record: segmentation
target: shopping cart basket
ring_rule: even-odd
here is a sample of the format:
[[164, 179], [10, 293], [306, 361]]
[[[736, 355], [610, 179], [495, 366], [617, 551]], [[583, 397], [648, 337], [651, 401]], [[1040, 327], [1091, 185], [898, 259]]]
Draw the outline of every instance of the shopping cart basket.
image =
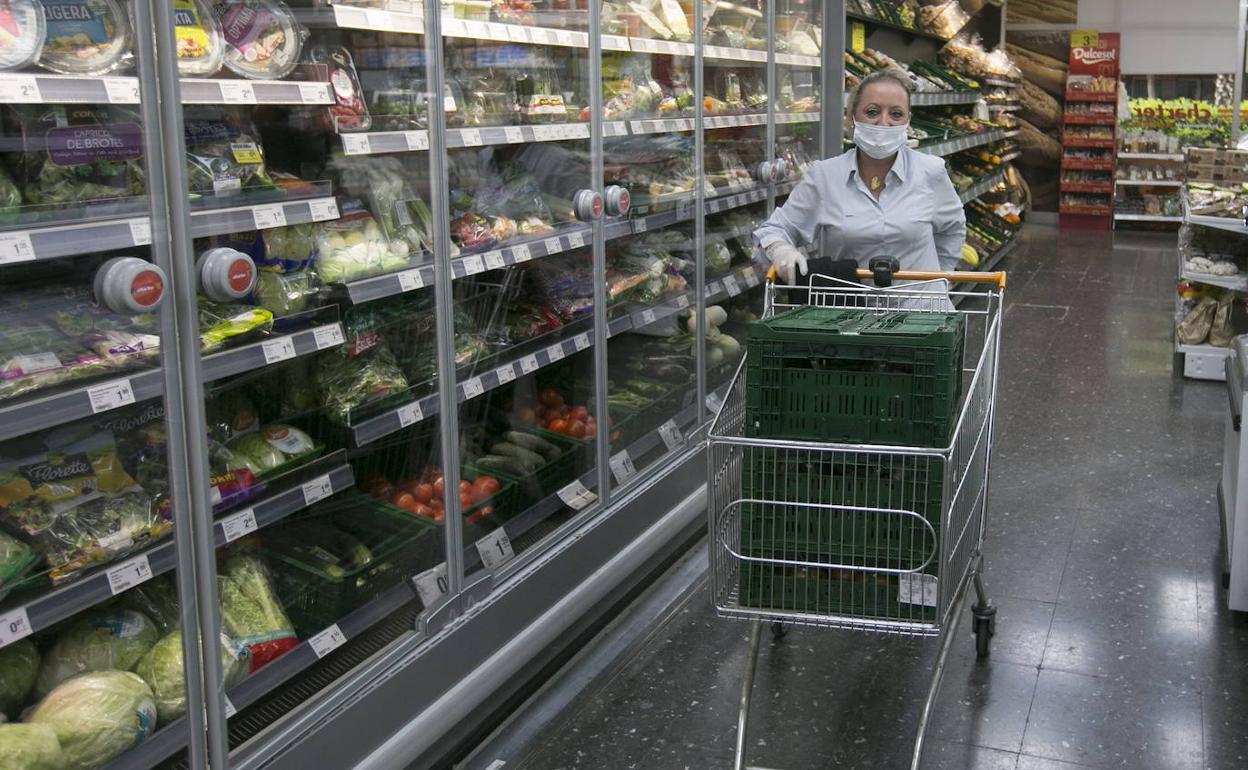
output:
[[[1005, 273], [896, 273], [893, 278], [914, 282], [882, 289], [813, 275], [811, 288], [776, 286], [774, 268], [765, 287], [764, 322], [812, 315], [823, 321], [850, 318], [862, 328], [913, 329], [916, 340], [940, 339], [932, 349], [873, 347], [869, 339], [855, 347], [854, 331], [827, 338], [830, 342], [740, 365], [708, 434], [709, 529], [712, 596], [719, 616], [753, 621], [740, 705], [734, 770], [743, 769], [751, 694], [764, 622], [779, 636], [789, 624], [943, 639], [916, 736], [912, 768], [919, 766], [925, 733], [969, 585], [973, 583], [977, 599], [972, 609], [977, 655], [987, 656], [996, 618], [981, 576]], [[860, 434], [922, 437], [921, 447], [853, 438], [841, 443], [795, 437], [812, 423], [845, 430], [844, 413], [861, 410]], [[797, 313], [777, 320], [775, 313], [799, 306], [780, 302], [780, 289], [804, 291], [804, 305], [845, 312]], [[898, 421], [927, 419], [926, 430], [907, 432]], [[951, 285], [989, 284], [987, 291], [949, 291]], [[945, 418], [926, 406], [943, 395]], [[821, 420], [820, 410], [835, 411], [839, 421]], [[768, 366], [793, 366], [781, 378]], [[761, 379], [773, 392], [762, 394]]]

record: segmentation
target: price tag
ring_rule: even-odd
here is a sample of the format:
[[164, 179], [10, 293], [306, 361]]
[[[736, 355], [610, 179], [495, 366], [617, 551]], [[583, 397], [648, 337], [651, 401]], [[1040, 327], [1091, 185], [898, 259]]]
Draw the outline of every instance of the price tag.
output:
[[10, 75], [6, 73], [0, 79], [0, 102], [9, 103], [41, 103], [43, 99], [35, 77], [22, 75]]
[[658, 427], [658, 432], [667, 449], [670, 451], [676, 449], [684, 444], [684, 438], [674, 420], [669, 420]]
[[645, 233], [648, 229], [648, 223], [645, 217], [634, 220], [633, 227], [633, 232], [636, 234]]
[[709, 299], [718, 292], [721, 286], [720, 281], [713, 281], [707, 283], [705, 287], [705, 296]]
[[500, 385], [509, 383], [515, 380], [516, 376], [514, 368], [512, 365], [506, 365], [495, 370], [495, 373]]
[[690, 389], [683, 394], [681, 409], [682, 411], [690, 407], [694, 402], [696, 398], [696, 390]]
[[597, 495], [591, 491], [587, 490], [579, 480], [575, 480], [557, 492], [558, 497], [566, 504], [576, 510], [581, 510], [597, 500]]
[[25, 232], [0, 233], [0, 264], [14, 263], [34, 260], [36, 256], [29, 234]]
[[144, 218], [130, 220], [129, 225], [133, 245], [138, 246], [152, 244], [152, 236], [150, 220]]
[[466, 276], [477, 274], [484, 272], [485, 268], [482, 258], [478, 255], [474, 255], [463, 258], [462, 262]]
[[342, 328], [337, 322], [333, 324], [317, 327], [313, 330], [313, 334], [317, 350], [321, 350], [343, 344], [345, 340]]
[[406, 292], [418, 289], [424, 287], [424, 280], [420, 269], [410, 269], [398, 273], [398, 279], [401, 290]]
[[723, 278], [723, 284], [726, 291], [730, 297], [738, 295], [741, 291], [734, 276], [730, 275]]
[[507, 143], [520, 143], [524, 142], [524, 137], [521, 128], [517, 127], [505, 127], [504, 132]]
[[579, 352], [584, 350], [590, 347], [590, 339], [588, 333], [580, 333], [574, 339], [574, 348]]
[[499, 269], [506, 266], [501, 250], [484, 253], [483, 260], [487, 269]]
[[120, 104], [138, 104], [140, 100], [140, 91], [137, 78], [113, 77], [104, 77], [103, 81], [109, 103]]
[[412, 578], [412, 583], [422, 603], [426, 608], [432, 605], [449, 590], [449, 584], [447, 566], [445, 562], [417, 575]]
[[336, 199], [330, 198], [310, 201], [309, 205], [312, 221], [324, 221], [335, 220], [339, 218], [339, 212]]
[[713, 413], [718, 414], [723, 405], [722, 399], [720, 395], [714, 392], [709, 392], [705, 398], [705, 403], [708, 410]]
[[90, 388], [87, 392], [93, 414], [121, 407], [136, 402], [131, 382], [127, 379], [107, 383]]
[[302, 82], [298, 84], [302, 104], [322, 104], [332, 100], [328, 96], [326, 84], [318, 83]]
[[245, 81], [231, 81], [223, 80], [218, 82], [223, 103], [230, 104], [257, 104], [255, 92], [252, 84]]
[[333, 488], [332, 483], [328, 475], [324, 475], [303, 484], [302, 490], [306, 505], [311, 505], [329, 496], [333, 493]]
[[484, 394], [484, 387], [479, 377], [473, 377], [463, 383], [462, 387], [465, 400], [469, 400]]
[[256, 206], [253, 210], [253, 218], [256, 229], [267, 229], [284, 226], [287, 224], [284, 206], [280, 204], [275, 205], [261, 206]]
[[32, 629], [26, 608], [18, 608], [0, 616], [0, 648], [24, 638], [32, 633]]
[[637, 474], [637, 472], [630, 455], [626, 449], [624, 449], [612, 456], [609, 460], [609, 467], [617, 483], [622, 484]]
[[638, 326], [646, 326], [653, 323], [656, 319], [656, 315], [654, 309], [647, 309], [640, 314]]
[[459, 129], [462, 146], [467, 147], [482, 145], [482, 138], [479, 130], [474, 128]]
[[475, 543], [477, 550], [486, 569], [496, 569], [514, 557], [514, 551], [505, 530], [500, 527]]
[[936, 576], [921, 574], [910, 573], [898, 575], [898, 603], [936, 607], [937, 602], [938, 580]]
[[677, 202], [676, 209], [676, 215], [678, 220], [683, 220], [692, 218], [694, 205], [692, 201], [684, 200], [682, 199]]
[[227, 696], [223, 695], [225, 716], [229, 719], [237, 713], [237, 709]]
[[222, 519], [221, 524], [226, 544], [237, 539], [257, 530], [257, 524], [253, 508], [247, 508], [245, 510]]
[[760, 278], [756, 269], [751, 269], [743, 276], [748, 287], [753, 288], [759, 285], [760, 281]]
[[688, 296], [683, 294], [676, 298], [676, 306], [681, 309], [685, 309], [689, 307], [690, 303]]
[[296, 357], [296, 352], [292, 338], [288, 336], [283, 336], [262, 343], [262, 350], [267, 365], [290, 359]]
[[526, 375], [530, 374], [540, 368], [536, 355], [529, 355], [520, 360], [519, 364], [522, 374]]
[[143, 554], [116, 565], [106, 572], [111, 594], [116, 595], [150, 579], [153, 575], [147, 555]]
[[573, 232], [566, 235], [571, 249], [577, 249], [582, 248], [585, 244], [582, 234], [579, 232]]
[[367, 135], [347, 133], [341, 135], [343, 149], [344, 155], [353, 155], [368, 154], [370, 151], [370, 144]]
[[397, 409], [396, 412], [401, 428], [405, 428], [423, 420], [423, 412], [418, 402], [412, 402]]
[[532, 257], [529, 246], [528, 244], [519, 244], [511, 248], [512, 258], [515, 263], [521, 263], [529, 261]]
[[562, 251], [562, 246], [559, 238], [547, 238], [544, 243], [548, 255], [549, 254], [554, 254]]
[[551, 363], [561, 360], [566, 356], [561, 342], [546, 349], [547, 355]]
[[404, 131], [404, 138], [409, 151], [423, 151], [428, 149], [428, 135], [427, 131], [413, 131]]
[[345, 643], [347, 638], [336, 623], [309, 638], [308, 642], [319, 660]]
[[463, 36], [466, 32], [465, 23], [461, 20], [453, 18], [442, 18], [442, 31], [444, 35], [451, 36]]

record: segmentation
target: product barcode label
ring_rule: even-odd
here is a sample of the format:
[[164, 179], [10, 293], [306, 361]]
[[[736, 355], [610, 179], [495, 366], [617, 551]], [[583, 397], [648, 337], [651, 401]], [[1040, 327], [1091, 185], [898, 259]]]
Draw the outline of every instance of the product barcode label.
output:
[[237, 709], [227, 696], [223, 695], [224, 701], [224, 710], [226, 718], [228, 719], [232, 717], [237, 713]]
[[461, 140], [461, 144], [465, 147], [478, 146], [482, 144], [482, 139], [479, 129], [467, 128], [469, 129], [460, 129], [459, 133]]
[[148, 245], [152, 243], [151, 221], [145, 218], [130, 220], [129, 225], [132, 243], [136, 246]]
[[540, 368], [536, 355], [529, 355], [520, 360], [519, 362], [522, 374], [526, 375], [530, 374]]
[[305, 505], [311, 505], [316, 502], [330, 496], [333, 492], [333, 486], [328, 475], [324, 475], [303, 484], [302, 489]]
[[674, 420], [669, 420], [658, 428], [658, 432], [666, 447], [670, 451], [684, 444], [684, 438]]
[[565, 353], [561, 343], [547, 348], [547, 356], [552, 363], [561, 360], [565, 357]]
[[266, 206], [256, 206], [253, 210], [253, 218], [256, 229], [267, 229], [285, 226], [287, 222], [285, 211], [283, 205], [278, 204]]
[[478, 255], [472, 255], [464, 258], [462, 262], [466, 276], [474, 275], [485, 271], [485, 267], [482, 258]]
[[513, 548], [504, 529], [500, 527], [474, 543], [481, 558], [482, 562], [487, 569], [494, 569], [504, 564], [515, 556]]
[[143, 554], [114, 566], [107, 571], [107, 579], [109, 584], [110, 592], [115, 595], [140, 584], [152, 578], [153, 574], [147, 555]]
[[218, 81], [223, 103], [230, 104], [256, 104], [256, 96], [252, 84], [244, 81]]
[[487, 269], [499, 269], [505, 267], [506, 264], [501, 251], [491, 251], [483, 255], [483, 260]]
[[633, 226], [633, 233], [642, 233], [646, 232], [648, 228], [648, 223], [644, 217], [634, 221]]
[[318, 327], [314, 329], [313, 334], [317, 350], [321, 350], [343, 344], [345, 340], [341, 324], [335, 323], [334, 324]]
[[566, 504], [576, 510], [581, 510], [597, 500], [597, 495], [585, 488], [583, 484], [578, 480], [576, 480], [562, 488], [557, 493], [558, 497]]
[[567, 235], [570, 248], [575, 249], [582, 248], [585, 244], [582, 234], [579, 232], [572, 232]]
[[504, 129], [506, 141], [509, 143], [522, 143], [524, 140], [523, 131], [518, 127], [507, 127]]
[[137, 78], [113, 77], [104, 77], [103, 81], [109, 104], [138, 104], [140, 100], [140, 91]]
[[429, 145], [428, 132], [423, 130], [414, 130], [404, 132], [404, 137], [409, 151], [422, 151], [427, 150]]
[[411, 269], [398, 273], [398, 279], [401, 290], [406, 292], [421, 288], [425, 285], [422, 274], [419, 269]]
[[562, 246], [559, 238], [549, 238], [544, 241], [547, 254], [554, 254], [562, 251]]
[[24, 638], [32, 633], [32, 629], [26, 608], [21, 607], [0, 615], [0, 648]]
[[689, 307], [690, 303], [689, 299], [687, 295], [680, 295], [675, 302], [676, 306], [681, 309], [685, 309]]
[[93, 414], [135, 403], [135, 397], [130, 380], [126, 379], [107, 383], [90, 388], [87, 392]]
[[740, 288], [736, 281], [735, 277], [730, 275], [723, 279], [723, 284], [726, 291], [730, 297], [738, 295], [740, 292]]
[[302, 82], [298, 84], [300, 93], [301, 102], [305, 104], [317, 104], [326, 103], [329, 99], [326, 84]]
[[405, 428], [423, 420], [423, 411], [418, 401], [405, 405], [397, 409], [396, 412], [401, 427]]
[[336, 199], [332, 198], [314, 200], [309, 203], [310, 214], [313, 221], [328, 221], [338, 219], [340, 215], [337, 204]]
[[508, 365], [507, 366], [499, 367], [495, 372], [500, 385], [512, 382], [516, 377], [514, 366]]
[[11, 75], [6, 73], [0, 79], [0, 102], [9, 103], [41, 103], [43, 99], [35, 77], [20, 75]]
[[449, 590], [449, 584], [447, 566], [444, 561], [435, 567], [419, 574], [412, 578], [412, 583], [424, 607], [432, 606], [437, 600]]
[[513, 247], [511, 251], [514, 263], [520, 263], [529, 261], [532, 257], [529, 246], [526, 244], [520, 244]]
[[34, 260], [36, 256], [29, 233], [24, 232], [0, 233], [0, 264], [14, 263]]
[[478, 397], [484, 393], [484, 388], [479, 377], [473, 377], [463, 383], [462, 387], [465, 401]]
[[345, 643], [347, 638], [336, 623], [309, 638], [308, 642], [318, 659], [322, 658]]
[[932, 575], [909, 573], [898, 576], [898, 603], [935, 607], [937, 603], [938, 578]]
[[760, 281], [760, 278], [756, 269], [750, 269], [745, 275], [745, 281], [748, 287], [753, 288], [759, 285]]
[[221, 524], [226, 544], [257, 530], [257, 523], [253, 509], [248, 508], [240, 512], [229, 516], [222, 519]]
[[262, 349], [266, 364], [271, 364], [290, 359], [296, 357], [296, 352], [292, 339], [288, 336], [283, 336], [262, 343]]
[[353, 155], [368, 154], [370, 151], [370, 143], [367, 135], [346, 133], [341, 135], [343, 149], [344, 155]]
[[590, 347], [590, 340], [589, 333], [585, 332], [577, 335], [574, 339], [574, 347], [579, 352], [584, 350]]
[[637, 472], [631, 457], [626, 448], [612, 456], [609, 460], [609, 467], [617, 483], [622, 484], [634, 476]]

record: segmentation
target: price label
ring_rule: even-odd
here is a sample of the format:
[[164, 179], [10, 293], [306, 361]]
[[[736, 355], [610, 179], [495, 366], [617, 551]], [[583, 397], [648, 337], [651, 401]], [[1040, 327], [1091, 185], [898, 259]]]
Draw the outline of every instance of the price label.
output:
[[466, 27], [462, 20], [451, 18], [444, 18], [442, 21], [442, 30], [444, 35], [453, 36], [463, 36], [466, 32]]
[[286, 217], [283, 204], [276, 204], [278, 205], [258, 206], [253, 209], [253, 218], [256, 229], [268, 229], [287, 225]]
[[411, 578], [412, 583], [422, 603], [426, 608], [432, 605], [448, 592], [449, 586], [447, 564], [444, 562]]
[[237, 713], [237, 709], [227, 696], [223, 695], [225, 716], [229, 719]]
[[490, 31], [488, 23], [471, 20], [467, 20], [463, 22], [465, 33], [470, 37], [483, 38], [488, 38]]
[[711, 392], [706, 395], [705, 400], [706, 407], [710, 412], [718, 414], [723, 405], [722, 399], [720, 395], [714, 392]]
[[483, 260], [487, 269], [499, 269], [505, 267], [506, 265], [501, 251], [491, 251], [483, 255]]
[[648, 229], [648, 224], [646, 218], [642, 217], [634, 221], [633, 226], [633, 232], [636, 234], [645, 233]]
[[559, 238], [549, 238], [544, 241], [547, 254], [554, 254], [562, 251], [562, 246]]
[[681, 309], [685, 309], [689, 307], [690, 303], [688, 296], [683, 294], [678, 296], [676, 300], [676, 306]]
[[24, 638], [32, 633], [32, 629], [26, 608], [18, 608], [0, 616], [0, 648]]
[[565, 353], [561, 343], [547, 348], [546, 353], [551, 363], [561, 360], [565, 357]]
[[424, 282], [421, 270], [417, 269], [409, 269], [398, 273], [398, 279], [401, 290], [406, 292], [418, 289], [424, 287]]
[[418, 131], [415, 130], [403, 132], [403, 137], [408, 151], [423, 151], [428, 149], [428, 135], [426, 131]]
[[522, 374], [526, 375], [530, 374], [540, 368], [536, 355], [529, 355], [520, 360], [519, 364]]
[[656, 319], [656, 315], [654, 309], [647, 309], [640, 314], [639, 319], [639, 326], [646, 326], [653, 323]]
[[751, 269], [745, 273], [744, 279], [748, 287], [753, 288], [759, 285], [760, 281], [760, 278], [756, 269]]
[[135, 403], [135, 395], [130, 381], [126, 379], [102, 384], [88, 389], [87, 394], [94, 414]]
[[314, 200], [309, 203], [310, 214], [313, 221], [324, 221], [335, 220], [340, 217], [336, 199], [332, 198]]
[[371, 151], [368, 136], [360, 134], [349, 134], [341, 134], [341, 138], [344, 155], [356, 155], [367, 154]]
[[630, 455], [626, 449], [624, 449], [612, 456], [609, 460], [609, 467], [617, 483], [622, 484], [637, 474], [637, 472]]
[[558, 497], [566, 504], [576, 510], [581, 510], [597, 500], [597, 495], [585, 488], [579, 480], [575, 480], [557, 492]]
[[116, 565], [107, 571], [107, 579], [109, 584], [110, 592], [115, 595], [147, 581], [154, 576], [146, 553]]
[[556, 33], [557, 43], [566, 46], [577, 46], [578, 43], [576, 34], [569, 31], [558, 31]]
[[707, 283], [705, 287], [705, 295], [708, 299], [717, 293], [721, 286], [720, 281], [713, 281]]
[[222, 519], [221, 524], [226, 544], [237, 539], [257, 530], [257, 523], [253, 509], [247, 508], [245, 510]]
[[332, 483], [328, 475], [324, 475], [302, 484], [302, 490], [306, 505], [311, 505], [329, 496], [333, 493], [333, 488]]
[[318, 327], [313, 330], [313, 335], [317, 351], [343, 344], [345, 340], [341, 324], [335, 323], [334, 324]]
[[692, 218], [694, 205], [692, 201], [684, 200], [677, 201], [676, 212], [677, 218], [681, 220]]
[[322, 83], [316, 83], [302, 82], [298, 84], [302, 104], [323, 104], [332, 101], [328, 93], [327, 85]]
[[910, 573], [898, 575], [898, 603], [936, 607], [937, 603], [938, 581], [937, 576]]
[[723, 278], [723, 284], [726, 291], [730, 297], [738, 295], [741, 291], [739, 285], [738, 285], [734, 276], [730, 275]]
[[0, 80], [0, 102], [9, 103], [41, 103], [43, 99], [35, 77], [22, 75], [10, 75], [6, 73]]
[[484, 272], [485, 268], [482, 258], [478, 255], [474, 255], [463, 258], [462, 263], [466, 276], [477, 274]]
[[309, 638], [308, 642], [318, 659], [322, 658], [345, 643], [347, 638], [336, 623]]
[[585, 244], [582, 234], [579, 232], [572, 232], [567, 235], [570, 249], [577, 249], [582, 248]]
[[506, 127], [504, 130], [505, 138], [508, 143], [520, 143], [524, 142], [524, 137], [521, 128], [517, 127]]
[[223, 103], [230, 104], [257, 104], [255, 92], [252, 84], [245, 81], [231, 81], [223, 80], [218, 82]]
[[261, 343], [262, 351], [267, 365], [290, 359], [296, 356], [295, 346], [291, 337], [287, 336], [284, 336]]
[[512, 365], [506, 365], [495, 370], [495, 373], [500, 385], [509, 383], [515, 380], [516, 376], [514, 368]]
[[137, 78], [113, 77], [104, 77], [103, 81], [109, 103], [120, 104], [138, 104], [140, 100], [140, 91]]
[[477, 550], [486, 569], [495, 569], [510, 560], [514, 557], [514, 551], [505, 530], [500, 527], [475, 543]]
[[459, 130], [462, 146], [467, 147], [482, 145], [482, 139], [479, 129], [470, 128]]
[[396, 411], [401, 428], [405, 428], [423, 420], [423, 412], [418, 402], [413, 402], [398, 408]]
[[479, 377], [474, 377], [464, 382], [462, 386], [465, 401], [478, 397], [484, 393], [484, 387]]
[[690, 389], [685, 392], [682, 398], [682, 403], [681, 407], [682, 411], [690, 407], [696, 399], [696, 390]]
[[24, 232], [0, 233], [0, 264], [14, 263], [34, 260], [36, 256], [29, 233]]
[[521, 263], [529, 261], [532, 257], [530, 250], [529, 245], [525, 244], [520, 244], [511, 248], [511, 251], [514, 262]]
[[132, 243], [136, 246], [147, 245], [152, 243], [151, 221], [145, 218], [130, 220], [129, 225]]
[[590, 347], [590, 339], [588, 333], [580, 333], [574, 339], [574, 348], [579, 352], [584, 350]]
[[669, 451], [676, 449], [684, 444], [684, 438], [674, 420], [669, 420], [658, 427], [658, 432], [664, 444]]

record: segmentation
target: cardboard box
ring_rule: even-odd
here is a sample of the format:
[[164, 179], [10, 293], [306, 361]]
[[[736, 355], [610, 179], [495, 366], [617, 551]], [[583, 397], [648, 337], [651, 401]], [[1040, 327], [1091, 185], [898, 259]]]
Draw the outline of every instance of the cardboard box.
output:
[[1205, 164], [1187, 164], [1185, 171], [1185, 181], [1193, 182], [1222, 183], [1220, 182], [1235, 183], [1248, 182], [1248, 170], [1243, 167]]
[[1248, 151], [1244, 151], [1221, 148], [1187, 148], [1186, 153], [1186, 160], [1188, 164], [1243, 167], [1248, 165]]

